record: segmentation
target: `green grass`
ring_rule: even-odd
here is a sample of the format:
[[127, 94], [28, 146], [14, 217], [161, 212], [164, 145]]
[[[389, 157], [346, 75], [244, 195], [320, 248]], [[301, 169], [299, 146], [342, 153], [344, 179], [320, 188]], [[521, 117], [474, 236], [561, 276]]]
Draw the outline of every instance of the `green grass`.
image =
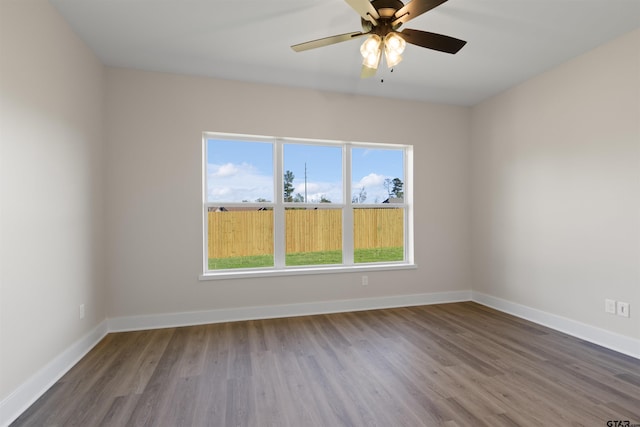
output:
[[298, 253], [287, 254], [286, 257], [285, 264], [288, 266], [317, 265], [326, 264], [342, 264], [342, 251], [338, 250], [333, 251], [312, 252]]
[[[254, 256], [221, 258], [210, 258], [208, 264], [210, 270], [269, 267], [273, 267], [273, 255], [258, 255]], [[330, 251], [299, 253], [288, 254], [285, 261], [287, 266], [321, 265], [326, 264], [342, 264], [342, 251], [337, 250], [335, 251]], [[354, 253], [354, 262], [359, 263], [403, 261], [403, 247], [394, 247], [392, 248], [356, 249]]]
[[389, 247], [387, 248], [357, 249], [354, 252], [354, 262], [358, 263], [383, 262], [400, 261], [404, 259], [404, 247]]
[[209, 270], [244, 268], [269, 267], [274, 266], [273, 255], [256, 255], [254, 256], [219, 258], [209, 258], [208, 263]]

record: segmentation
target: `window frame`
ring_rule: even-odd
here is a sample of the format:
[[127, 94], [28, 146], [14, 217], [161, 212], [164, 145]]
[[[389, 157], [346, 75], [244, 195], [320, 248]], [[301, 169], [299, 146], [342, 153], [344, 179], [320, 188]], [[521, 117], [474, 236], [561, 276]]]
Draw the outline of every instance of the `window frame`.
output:
[[[399, 144], [340, 141], [282, 137], [273, 137], [213, 132], [204, 132], [202, 138], [202, 262], [202, 272], [199, 276], [199, 280], [210, 280], [234, 278], [336, 273], [362, 271], [410, 269], [417, 268], [414, 263], [413, 184], [413, 145]], [[273, 185], [274, 193], [271, 202], [207, 202], [207, 170], [208, 148], [207, 140], [219, 139], [271, 143], [273, 152]], [[273, 209], [274, 266], [269, 267], [243, 268], [208, 270], [208, 209], [221, 205], [228, 207], [249, 207]], [[284, 144], [297, 144], [342, 147], [342, 202], [321, 203], [284, 202]], [[323, 264], [299, 266], [286, 266], [285, 221], [286, 208], [342, 209], [342, 252], [343, 256], [341, 264]], [[404, 185], [404, 195], [403, 202], [390, 204], [378, 203], [352, 203], [352, 148], [390, 149], [403, 151]], [[354, 208], [380, 208], [387, 209], [404, 208], [404, 259], [400, 261], [392, 261], [365, 263], [354, 263]]]

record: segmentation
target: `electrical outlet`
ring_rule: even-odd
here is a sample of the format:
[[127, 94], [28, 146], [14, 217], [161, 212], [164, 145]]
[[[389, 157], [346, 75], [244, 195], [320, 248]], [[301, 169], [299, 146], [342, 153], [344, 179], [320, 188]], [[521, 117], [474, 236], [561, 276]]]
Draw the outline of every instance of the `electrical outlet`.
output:
[[84, 304], [80, 304], [79, 309], [79, 318], [82, 319], [85, 317], [85, 306]]
[[605, 299], [605, 312], [608, 313], [612, 314], [616, 314], [616, 301], [611, 299]]
[[367, 286], [368, 284], [368, 276], [364, 275], [363, 277], [362, 275], [362, 284], [363, 286]]
[[617, 304], [617, 315], [625, 317], [629, 317], [629, 304], [625, 302], [622, 302], [618, 301]]

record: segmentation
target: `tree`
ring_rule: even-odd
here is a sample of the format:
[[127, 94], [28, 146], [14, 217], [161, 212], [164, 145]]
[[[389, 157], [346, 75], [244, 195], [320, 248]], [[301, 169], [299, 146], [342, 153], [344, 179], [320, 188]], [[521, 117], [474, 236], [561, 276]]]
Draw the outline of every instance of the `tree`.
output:
[[393, 185], [392, 187], [392, 181], [390, 178], [386, 178], [384, 181], [383, 185], [385, 189], [387, 192], [389, 198], [391, 197]]
[[260, 203], [263, 202], [268, 202], [270, 201], [264, 198], [259, 198], [254, 201]]
[[391, 178], [386, 178], [383, 185], [388, 194], [389, 198], [404, 198], [403, 186], [403, 182], [399, 178], [389, 179]]
[[304, 201], [304, 196], [299, 193], [296, 193], [292, 201], [294, 202], [303, 203]]
[[284, 201], [286, 202], [290, 202], [295, 201], [293, 197], [292, 196], [294, 189], [293, 184], [292, 184], [295, 177], [292, 171], [288, 170], [287, 170], [284, 175]]
[[358, 194], [354, 195], [352, 198], [352, 203], [363, 203], [366, 201], [367, 195], [366, 191], [364, 186], [359, 189], [359, 190]]
[[392, 181], [392, 185], [391, 194], [396, 198], [402, 198], [404, 197], [403, 186], [403, 181], [398, 178], [394, 178]]
[[320, 201], [318, 202], [323, 203], [331, 203], [331, 202], [325, 195], [321, 195], [320, 197]]

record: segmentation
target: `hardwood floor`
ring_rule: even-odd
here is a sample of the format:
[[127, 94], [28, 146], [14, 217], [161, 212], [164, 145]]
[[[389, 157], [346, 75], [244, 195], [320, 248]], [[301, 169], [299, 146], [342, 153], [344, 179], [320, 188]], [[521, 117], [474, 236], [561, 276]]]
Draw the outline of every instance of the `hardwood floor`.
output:
[[606, 426], [609, 420], [629, 420], [629, 425], [640, 424], [640, 361], [471, 302], [349, 313], [227, 323], [134, 332], [109, 334], [85, 357], [12, 425], [17, 426], [114, 426], [137, 425], [166, 426], [473, 426]]

